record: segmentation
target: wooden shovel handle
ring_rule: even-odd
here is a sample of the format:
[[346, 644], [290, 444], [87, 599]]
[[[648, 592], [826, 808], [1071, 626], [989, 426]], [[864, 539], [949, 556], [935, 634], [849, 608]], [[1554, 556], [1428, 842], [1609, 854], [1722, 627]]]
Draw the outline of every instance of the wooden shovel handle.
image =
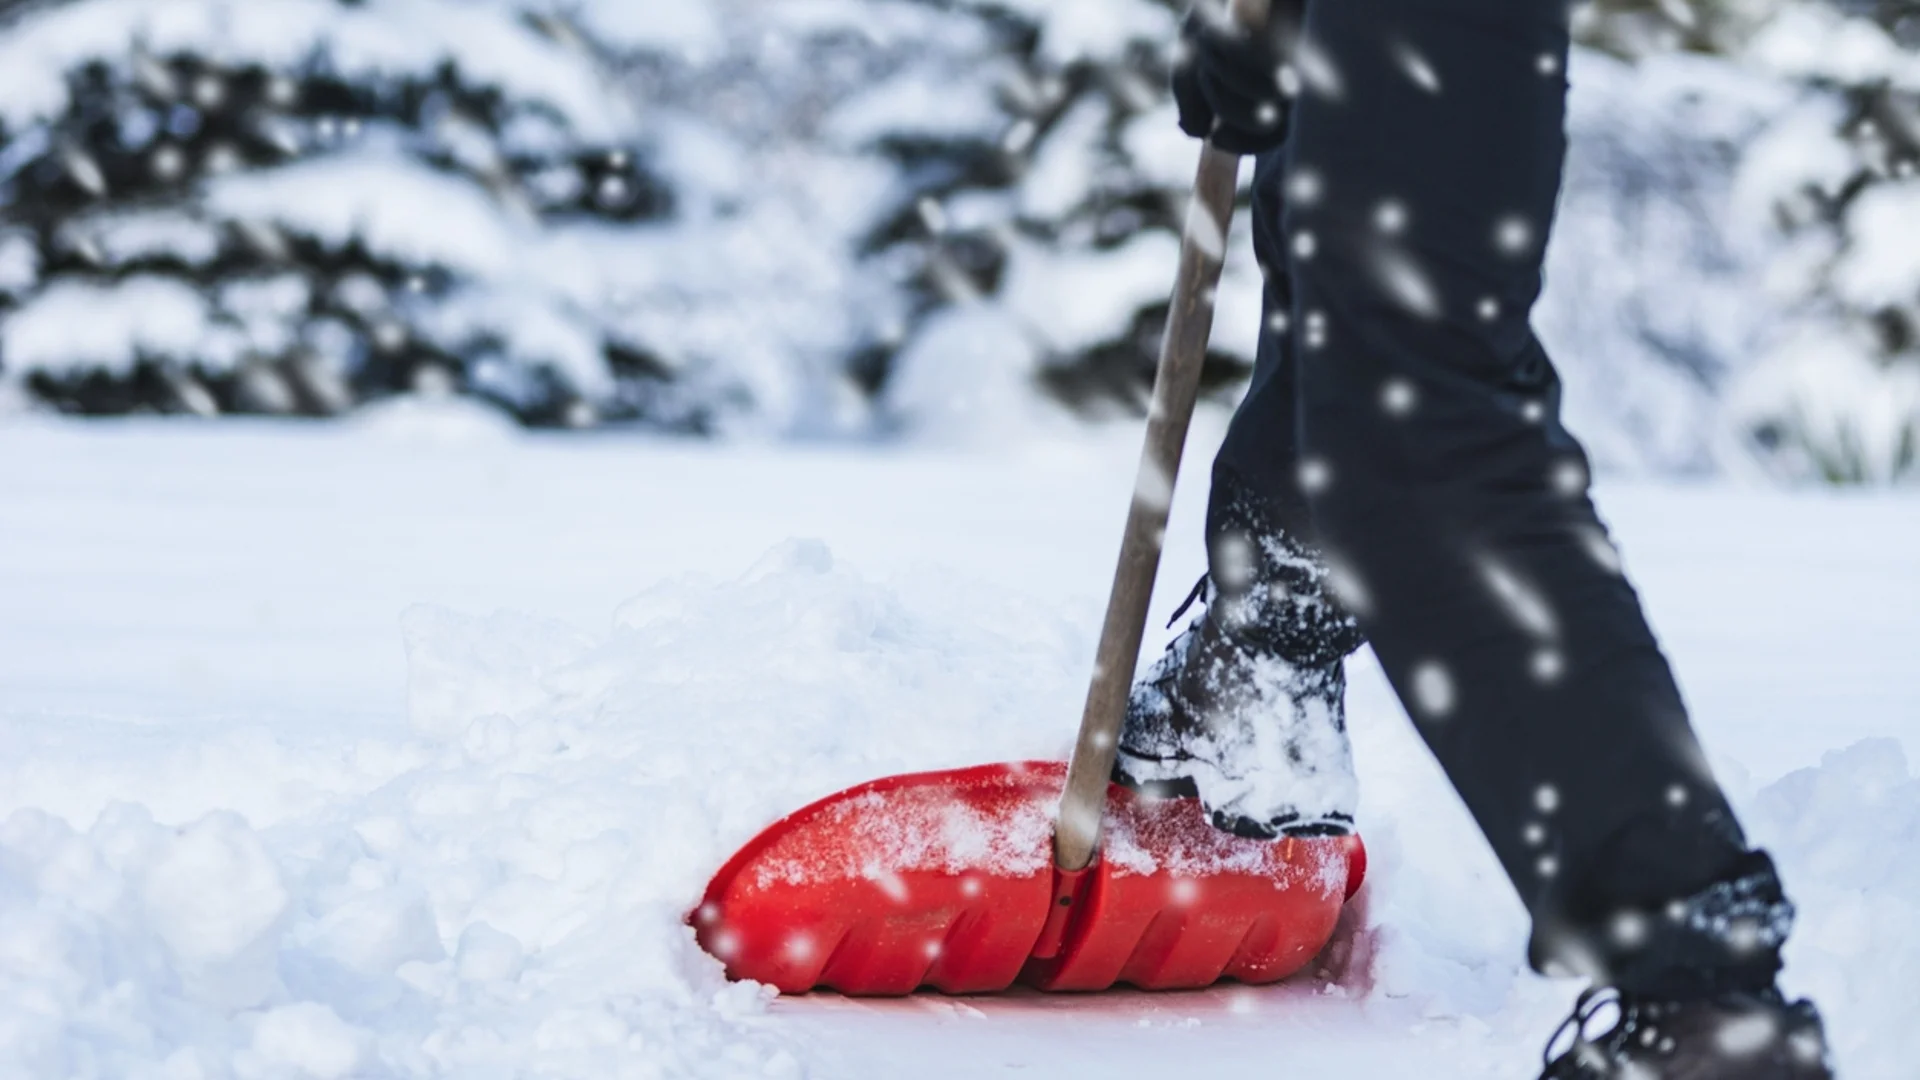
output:
[[[1181, 256], [1156, 374], [1142, 455], [1078, 739], [1070, 764], [1055, 831], [1055, 863], [1063, 870], [1080, 870], [1090, 864], [1099, 846], [1101, 817], [1158, 567], [1183, 449], [1199, 387], [1199, 378], [1212, 324], [1214, 292], [1218, 284], [1237, 185], [1239, 156], [1204, 144], [1182, 238]], [[1268, 0], [1234, 0], [1230, 12], [1242, 26], [1259, 27], [1267, 21]]]

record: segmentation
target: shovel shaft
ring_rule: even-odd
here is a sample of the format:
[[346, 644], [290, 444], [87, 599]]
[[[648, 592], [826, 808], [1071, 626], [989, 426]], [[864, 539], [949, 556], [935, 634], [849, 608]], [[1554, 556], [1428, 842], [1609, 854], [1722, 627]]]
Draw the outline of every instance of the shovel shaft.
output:
[[[1133, 675], [1142, 641], [1183, 449], [1199, 387], [1199, 378], [1212, 324], [1214, 292], [1219, 279], [1237, 183], [1239, 157], [1204, 145], [1184, 230], [1180, 263], [1156, 374], [1143, 451], [1077, 743], [1071, 762], [1055, 831], [1055, 864], [1071, 872], [1088, 866], [1098, 848], [1101, 817]], [[1265, 18], [1247, 19], [1247, 7], [1265, 8], [1264, 0], [1256, 5], [1235, 4], [1235, 15], [1250, 25]]]

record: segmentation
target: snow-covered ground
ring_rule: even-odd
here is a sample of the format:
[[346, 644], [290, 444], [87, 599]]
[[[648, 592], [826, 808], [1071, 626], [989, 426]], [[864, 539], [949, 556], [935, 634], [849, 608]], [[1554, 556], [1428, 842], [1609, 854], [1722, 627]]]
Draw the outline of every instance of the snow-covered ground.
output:
[[[1352, 705], [1373, 869], [1351, 940], [1363, 963], [1265, 990], [861, 1002], [831, 997], [773, 1001], [725, 982], [679, 921], [718, 862], [763, 824], [812, 797], [884, 772], [1066, 752], [1136, 452], [1129, 432], [971, 454], [781, 446], [720, 448], [609, 438], [529, 439], [467, 414], [413, 415], [403, 403], [347, 428], [56, 424], [11, 417], [0, 432], [0, 904], [0, 1076], [135, 1078], [953, 1077], [1166, 1075], [1523, 1078], [1574, 990], [1521, 972], [1522, 913], [1366, 658], [1357, 661]], [[1920, 787], [1906, 761], [1920, 750], [1920, 499], [1658, 486], [1604, 486], [1600, 495], [1714, 752], [1755, 834], [1778, 854], [1802, 908], [1789, 988], [1821, 997], [1850, 1079], [1911, 1080], [1920, 1042], [1909, 1018], [1920, 984]], [[1157, 610], [1163, 617], [1199, 569], [1197, 473], [1189, 469]]]

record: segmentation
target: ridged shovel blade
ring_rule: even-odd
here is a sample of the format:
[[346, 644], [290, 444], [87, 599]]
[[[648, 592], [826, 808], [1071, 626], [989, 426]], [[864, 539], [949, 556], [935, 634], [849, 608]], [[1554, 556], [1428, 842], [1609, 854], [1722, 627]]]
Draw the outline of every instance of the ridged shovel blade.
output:
[[1059, 766], [1014, 764], [890, 777], [829, 796], [773, 824], [745, 847], [715, 876], [693, 920], [701, 945], [725, 963], [731, 978], [760, 980], [790, 994], [821, 986], [863, 995], [906, 994], [924, 985], [955, 993], [1001, 990], [1015, 982], [1045, 921], [1052, 870], [1052, 819], [1061, 783]]
[[1272, 842], [1241, 840], [1210, 828], [1196, 800], [1141, 800], [1121, 788], [1110, 789], [1102, 860], [1079, 875], [1059, 875], [1052, 865], [1053, 818], [1064, 780], [1064, 764], [1042, 762], [993, 765], [885, 778], [827, 797], [773, 824], [747, 845], [717, 873], [691, 919], [701, 946], [725, 963], [729, 977], [765, 982], [788, 994], [825, 987], [856, 995], [902, 995], [924, 987], [955, 993], [991, 992], [1022, 981], [1047, 990], [1097, 990], [1122, 982], [1150, 989], [1205, 986], [1223, 977], [1270, 983], [1300, 968], [1325, 945], [1349, 888], [1357, 886], [1363, 856], [1355, 838], [1319, 838]]

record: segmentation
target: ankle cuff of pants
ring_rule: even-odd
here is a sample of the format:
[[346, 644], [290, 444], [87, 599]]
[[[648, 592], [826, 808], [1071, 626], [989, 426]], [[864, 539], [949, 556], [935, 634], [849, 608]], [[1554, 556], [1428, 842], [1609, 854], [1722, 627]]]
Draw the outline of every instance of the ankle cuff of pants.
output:
[[1772, 986], [1781, 967], [1780, 951], [1792, 927], [1795, 910], [1786, 898], [1770, 857], [1760, 850], [1743, 855], [1725, 876], [1695, 893], [1651, 908], [1631, 907], [1556, 928], [1537, 924], [1529, 952], [1535, 969], [1551, 974], [1578, 974], [1631, 995], [1662, 1000], [1689, 1000], [1736, 992], [1758, 992]]

